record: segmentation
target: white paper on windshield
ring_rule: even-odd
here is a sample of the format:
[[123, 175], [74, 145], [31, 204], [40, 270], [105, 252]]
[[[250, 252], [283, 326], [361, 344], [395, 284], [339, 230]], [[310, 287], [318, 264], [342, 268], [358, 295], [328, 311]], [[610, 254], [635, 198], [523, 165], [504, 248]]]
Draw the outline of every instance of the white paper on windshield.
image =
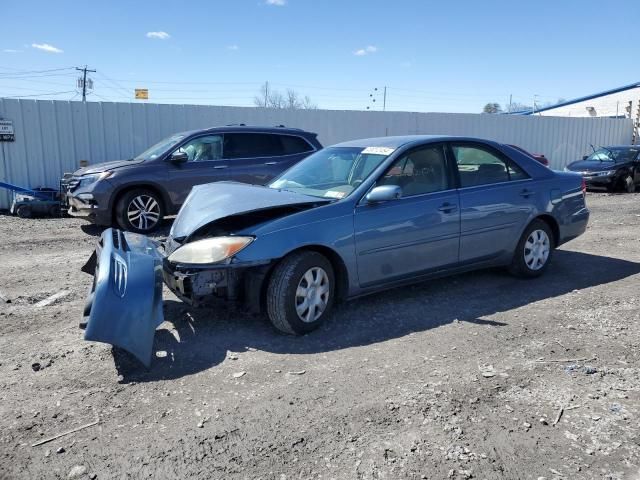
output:
[[333, 198], [340, 199], [345, 197], [346, 196], [346, 192], [337, 191], [333, 191], [329, 190], [330, 191], [325, 192], [324, 196], [329, 198]]
[[367, 147], [360, 153], [365, 154], [388, 155], [390, 155], [395, 150], [394, 148], [386, 147]]

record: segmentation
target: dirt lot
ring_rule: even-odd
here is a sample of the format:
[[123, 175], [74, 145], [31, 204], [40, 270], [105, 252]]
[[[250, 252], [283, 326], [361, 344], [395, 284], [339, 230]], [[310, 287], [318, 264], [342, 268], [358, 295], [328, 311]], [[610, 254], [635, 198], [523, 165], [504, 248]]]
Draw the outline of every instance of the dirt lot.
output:
[[[320, 331], [299, 339], [277, 335], [264, 319], [225, 311], [191, 310], [166, 291], [165, 322], [156, 334], [155, 356], [150, 371], [110, 346], [84, 342], [78, 324], [90, 278], [78, 271], [94, 247], [97, 231], [71, 219], [24, 220], [0, 216], [0, 291], [11, 303], [0, 302], [0, 478], [260, 478], [264, 479], [349, 478], [510, 478], [639, 478], [640, 458], [640, 195], [589, 194], [592, 221], [588, 233], [558, 250], [547, 275], [535, 281], [517, 281], [500, 271], [481, 272], [426, 283], [343, 304]], [[37, 447], [31, 444], [96, 421], [100, 422]], [[37, 303], [60, 291], [67, 292], [53, 303], [42, 307]]]

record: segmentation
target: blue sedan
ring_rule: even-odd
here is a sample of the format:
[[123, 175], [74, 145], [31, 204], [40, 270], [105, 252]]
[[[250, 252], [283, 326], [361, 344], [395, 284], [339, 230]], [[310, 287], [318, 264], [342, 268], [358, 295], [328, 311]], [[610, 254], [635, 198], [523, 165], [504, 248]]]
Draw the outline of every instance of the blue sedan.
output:
[[244, 304], [249, 310], [264, 311], [279, 332], [304, 335], [324, 322], [336, 302], [409, 283], [475, 269], [502, 266], [519, 277], [536, 278], [546, 270], [556, 247], [584, 233], [589, 218], [581, 175], [550, 170], [516, 148], [482, 139], [434, 136], [403, 136], [365, 139], [338, 144], [313, 154], [265, 186], [220, 182], [194, 187], [175, 220], [168, 238], [161, 244], [143, 236], [111, 229], [106, 230], [99, 241], [94, 284], [85, 312], [86, 340], [107, 342], [125, 349], [149, 366], [155, 329], [162, 321], [162, 282], [182, 300], [195, 306], [220, 298]]

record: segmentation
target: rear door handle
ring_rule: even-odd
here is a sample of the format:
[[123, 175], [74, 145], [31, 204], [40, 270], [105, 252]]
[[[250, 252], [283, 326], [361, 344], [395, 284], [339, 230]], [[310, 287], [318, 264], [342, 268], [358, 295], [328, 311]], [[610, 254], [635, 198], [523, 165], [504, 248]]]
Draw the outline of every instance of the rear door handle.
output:
[[451, 213], [457, 210], [457, 206], [455, 204], [445, 203], [439, 207], [438, 210], [445, 213]]
[[265, 165], [275, 165], [278, 163], [274, 161], [272, 162], [266, 162]]
[[527, 197], [528, 197], [534, 194], [535, 192], [531, 190], [527, 189], [525, 189], [520, 192], [520, 196]]
[[228, 168], [228, 165], [221, 165], [217, 166], [214, 166], [214, 169], [223, 169]]

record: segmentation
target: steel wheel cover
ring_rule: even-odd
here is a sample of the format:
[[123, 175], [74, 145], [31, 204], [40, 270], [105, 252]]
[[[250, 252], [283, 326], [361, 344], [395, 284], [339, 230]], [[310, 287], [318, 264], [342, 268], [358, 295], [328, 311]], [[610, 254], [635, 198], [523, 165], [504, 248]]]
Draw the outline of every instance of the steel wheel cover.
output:
[[312, 267], [302, 276], [296, 289], [295, 306], [298, 317], [305, 323], [311, 323], [318, 319], [322, 314], [328, 305], [330, 288], [328, 275], [324, 269], [320, 267]]
[[547, 234], [544, 230], [534, 230], [527, 239], [524, 246], [524, 259], [525, 263], [529, 269], [536, 271], [544, 267], [549, 257], [550, 249], [550, 240]]
[[127, 217], [131, 225], [141, 230], [148, 230], [152, 228], [158, 223], [160, 216], [160, 207], [157, 201], [151, 196], [142, 194], [135, 197], [129, 204], [127, 210]]

